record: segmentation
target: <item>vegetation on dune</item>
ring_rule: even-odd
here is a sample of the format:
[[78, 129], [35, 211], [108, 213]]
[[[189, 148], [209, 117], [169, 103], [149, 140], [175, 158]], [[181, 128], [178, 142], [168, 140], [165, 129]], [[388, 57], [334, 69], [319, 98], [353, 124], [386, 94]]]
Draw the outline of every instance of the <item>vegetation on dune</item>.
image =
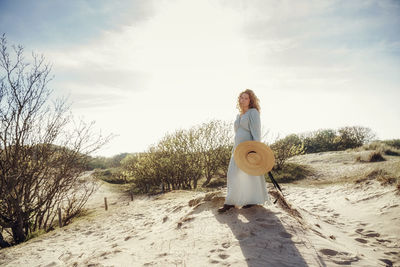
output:
[[231, 126], [221, 121], [211, 121], [187, 130], [178, 130], [171, 134], [166, 134], [159, 143], [151, 147], [145, 153], [130, 156], [123, 160], [122, 167], [123, 172], [131, 183], [134, 191], [149, 193], [150, 192], [180, 189], [194, 189], [198, 187], [198, 183], [202, 176], [206, 178], [202, 186], [209, 184], [212, 178], [218, 176], [221, 171], [225, 176], [232, 148], [231, 141]]
[[396, 139], [392, 140], [378, 141], [374, 141], [370, 143], [369, 143], [355, 149], [355, 151], [359, 151], [374, 150], [381, 153], [382, 154], [390, 156], [400, 156], [400, 149], [398, 146], [400, 142], [400, 140]]
[[356, 162], [378, 162], [387, 160], [383, 157], [381, 152], [379, 151], [372, 151], [371, 154], [370, 152], [366, 158], [362, 157], [364, 156], [358, 155], [356, 158]]
[[399, 175], [389, 171], [381, 169], [377, 169], [370, 172], [364, 176], [359, 178], [360, 179], [355, 180], [355, 183], [360, 183], [365, 182], [376, 181], [380, 182], [381, 185], [393, 185], [399, 182], [400, 181], [400, 177]]
[[[212, 121], [184, 130], [179, 130], [166, 135], [157, 144], [150, 147], [146, 152], [133, 154], [120, 154], [120, 167], [95, 171], [96, 176], [105, 181], [112, 183], [131, 183], [133, 193], [154, 193], [177, 189], [195, 189], [199, 186], [205, 190], [208, 188], [219, 187], [226, 185], [226, 174], [232, 150], [232, 138], [231, 125], [221, 121]], [[368, 143], [374, 135], [369, 128], [356, 126], [352, 127], [343, 127], [336, 130], [326, 129], [298, 135], [292, 134], [277, 140], [269, 146], [274, 150], [276, 164], [273, 169], [274, 175], [278, 182], [289, 182], [298, 181], [307, 177], [313, 175], [312, 169], [306, 166], [287, 162], [291, 157], [308, 153], [344, 150], [351, 149], [363, 150], [380, 147], [381, 150], [371, 152], [368, 158], [364, 159], [360, 156], [357, 160], [361, 162], [374, 162], [386, 159], [381, 155], [389, 153], [395, 156], [396, 148], [387, 144], [397, 144], [397, 140]], [[118, 155], [108, 160], [113, 163]], [[269, 181], [267, 175], [265, 180]]]

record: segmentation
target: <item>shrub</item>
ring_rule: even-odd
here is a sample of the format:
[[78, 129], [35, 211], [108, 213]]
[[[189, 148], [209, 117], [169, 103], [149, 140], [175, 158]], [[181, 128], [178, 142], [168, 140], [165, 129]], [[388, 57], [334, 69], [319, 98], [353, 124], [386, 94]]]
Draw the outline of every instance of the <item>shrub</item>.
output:
[[304, 145], [305, 154], [306, 153], [313, 153], [327, 151], [333, 151], [337, 150], [337, 138], [336, 131], [331, 129], [323, 129], [325, 130], [320, 130], [312, 132], [308, 134], [303, 134], [301, 138]]
[[351, 148], [355, 148], [361, 146], [366, 143], [372, 140], [372, 138], [376, 135], [374, 134], [373, 134], [370, 128], [358, 126], [354, 126], [350, 127], [343, 127], [338, 130], [338, 134], [336, 142], [337, 144], [337, 149], [340, 150], [345, 150]]
[[303, 154], [304, 152], [304, 146], [300, 139], [297, 135], [294, 134], [290, 135], [285, 137], [285, 138], [278, 140], [270, 146], [273, 151], [275, 156], [275, 159], [276, 163], [275, 168], [278, 170], [282, 169], [285, 163], [289, 158], [294, 156]]
[[170, 134], [165, 135], [157, 144], [153, 146], [145, 153], [134, 155], [129, 155], [121, 161], [123, 173], [132, 183], [132, 190], [144, 193], [149, 193], [152, 189], [161, 191], [168, 190], [197, 188], [199, 180], [202, 176], [206, 178], [204, 185], [206, 185], [210, 182], [212, 177], [216, 177], [220, 171], [226, 173], [228, 166], [232, 148], [231, 139], [231, 125], [220, 121], [212, 121], [193, 127], [187, 130], [178, 130]]
[[302, 134], [301, 139], [304, 145], [304, 149], [305, 153], [314, 153], [328, 151], [335, 151], [358, 147], [370, 141], [374, 136], [371, 129], [365, 127], [357, 126], [351, 127], [343, 127], [337, 130], [329, 129], [321, 129], [310, 133]]

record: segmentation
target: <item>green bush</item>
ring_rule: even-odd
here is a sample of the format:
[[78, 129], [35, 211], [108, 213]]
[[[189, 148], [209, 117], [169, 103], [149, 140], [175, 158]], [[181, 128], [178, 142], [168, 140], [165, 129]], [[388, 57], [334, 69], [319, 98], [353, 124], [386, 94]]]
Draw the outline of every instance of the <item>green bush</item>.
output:
[[337, 130], [329, 129], [322, 129], [312, 132], [301, 135], [301, 139], [304, 145], [305, 153], [313, 153], [329, 151], [338, 151], [353, 148], [359, 147], [371, 141], [375, 135], [373, 133], [370, 129], [366, 127], [356, 126], [350, 127], [342, 127]]
[[193, 127], [187, 130], [178, 130], [170, 134], [165, 135], [157, 144], [149, 148], [147, 152], [136, 155], [130, 155], [126, 157], [121, 161], [122, 171], [123, 175], [132, 183], [132, 190], [144, 193], [153, 193], [152, 190], [159, 191], [181, 189], [188, 189], [197, 188], [199, 179], [203, 177], [207, 178], [205, 184], [212, 182], [211, 178], [216, 176], [222, 170], [226, 171], [228, 167], [232, 147], [229, 126], [231, 125], [218, 121], [213, 121], [197, 126]]
[[329, 129], [321, 129], [323, 130], [318, 130], [307, 134], [303, 134], [301, 137], [301, 141], [303, 142], [304, 146], [304, 152], [307, 153], [314, 153], [328, 151], [334, 151], [338, 150], [338, 145], [337, 143], [338, 137], [335, 130]]
[[285, 163], [289, 158], [294, 156], [303, 154], [304, 152], [304, 146], [301, 140], [297, 135], [293, 134], [289, 135], [282, 139], [277, 140], [276, 142], [271, 145], [271, 149], [273, 150], [275, 157], [275, 164], [276, 162], [275, 168], [278, 170], [282, 169]]

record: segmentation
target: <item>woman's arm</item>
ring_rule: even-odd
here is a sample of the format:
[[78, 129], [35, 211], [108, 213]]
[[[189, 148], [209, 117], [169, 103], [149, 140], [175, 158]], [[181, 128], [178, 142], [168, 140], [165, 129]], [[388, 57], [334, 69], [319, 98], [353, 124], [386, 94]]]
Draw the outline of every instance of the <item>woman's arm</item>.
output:
[[250, 111], [249, 118], [249, 123], [250, 131], [254, 141], [261, 141], [261, 129], [260, 114], [257, 109], [253, 109]]

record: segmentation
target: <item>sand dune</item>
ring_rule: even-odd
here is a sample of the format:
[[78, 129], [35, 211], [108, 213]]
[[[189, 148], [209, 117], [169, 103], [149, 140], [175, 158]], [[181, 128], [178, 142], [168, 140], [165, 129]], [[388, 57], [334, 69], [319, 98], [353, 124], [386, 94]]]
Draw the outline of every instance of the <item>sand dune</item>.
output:
[[[224, 214], [217, 214], [216, 209], [223, 204], [224, 189], [209, 193], [186, 191], [174, 191], [163, 195], [148, 197], [137, 197], [133, 200], [103, 185], [90, 204], [90, 213], [71, 224], [14, 247], [0, 250], [0, 265], [5, 266], [340, 266], [344, 265], [361, 266], [400, 266], [400, 198], [394, 186], [382, 186], [376, 181], [357, 183], [337, 183], [322, 185], [312, 185], [306, 180], [298, 184], [284, 185], [284, 193], [293, 210], [276, 205], [254, 207], [249, 209], [233, 209]], [[108, 197], [110, 205], [108, 212], [102, 208], [104, 195]], [[324, 179], [333, 168], [322, 171], [314, 179]], [[357, 172], [369, 165], [348, 164]], [[330, 164], [328, 155], [325, 160], [314, 164]], [[347, 175], [350, 170], [346, 169], [336, 176]], [[300, 159], [306, 162], [313, 160], [304, 156]], [[271, 187], [271, 195], [275, 192]]]

